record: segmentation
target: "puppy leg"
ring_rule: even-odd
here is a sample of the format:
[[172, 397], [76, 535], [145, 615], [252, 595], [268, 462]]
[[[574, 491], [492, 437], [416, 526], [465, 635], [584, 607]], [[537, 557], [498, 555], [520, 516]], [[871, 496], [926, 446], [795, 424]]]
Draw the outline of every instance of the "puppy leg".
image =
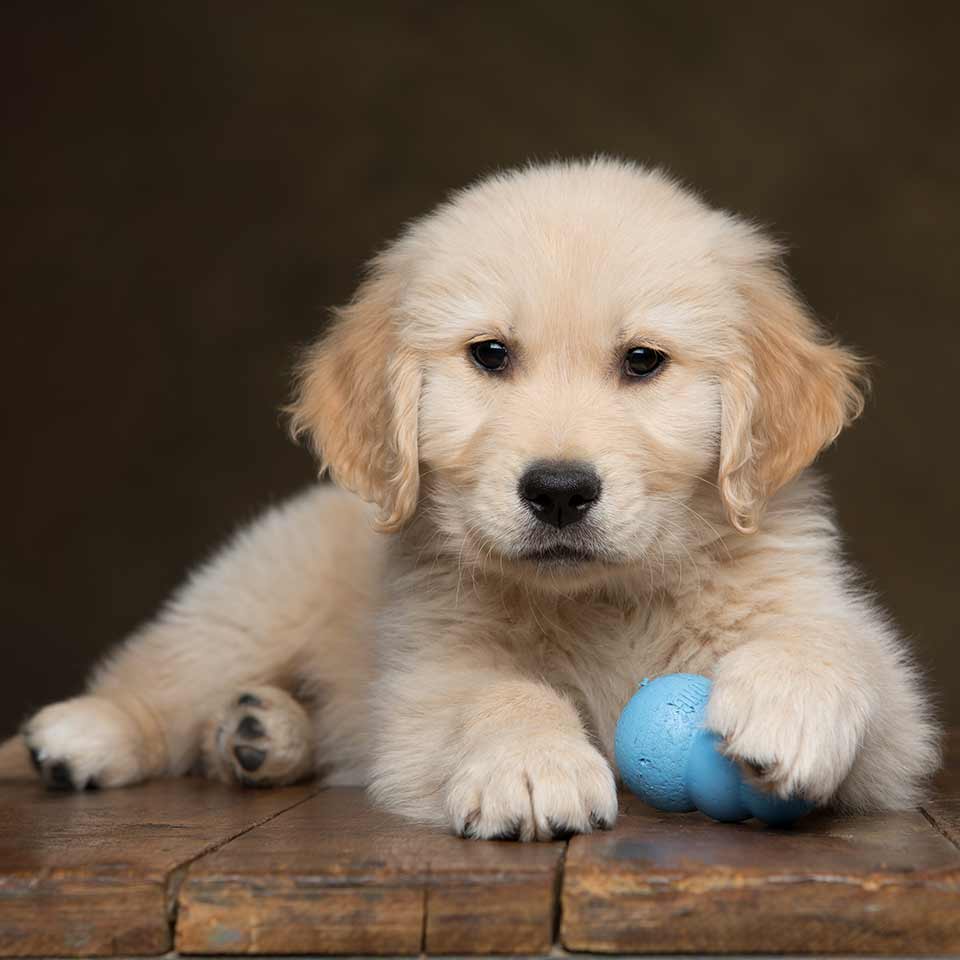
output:
[[819, 644], [816, 639], [792, 643], [782, 637], [777, 640], [749, 642], [721, 658], [716, 667], [713, 690], [707, 709], [707, 725], [724, 736], [727, 754], [742, 763], [745, 769], [782, 797], [799, 794], [821, 805], [831, 800], [850, 771], [867, 728], [877, 708], [875, 691], [860, 666], [836, 647], [828, 655], [829, 643]]
[[388, 704], [374, 765], [372, 795], [389, 808], [416, 819], [446, 824], [463, 837], [544, 840], [611, 827], [617, 815], [617, 796], [611, 767], [590, 741], [574, 706], [547, 685], [482, 669], [459, 676], [427, 667], [419, 672], [389, 677], [385, 690]]
[[[306, 773], [312, 736], [305, 732], [307, 715], [272, 687], [291, 688], [304, 679], [324, 691], [328, 704], [362, 698], [361, 685], [368, 676], [368, 638], [363, 624], [373, 603], [370, 595], [377, 565], [365, 507], [341, 492], [321, 487], [267, 513], [194, 576], [153, 623], [122, 644], [95, 672], [87, 695], [46, 707], [24, 724], [23, 734], [44, 780], [52, 787], [121, 786], [155, 776], [185, 773], [196, 763], [207, 728], [224, 724], [225, 747], [235, 760], [234, 747], [264, 748], [237, 738], [242, 716], [226, 716], [223, 705], [256, 685], [270, 684], [270, 718], [260, 717], [270, 749], [255, 780], [285, 782]], [[323, 741], [332, 754], [363, 742], [363, 732], [337, 730]], [[331, 755], [322, 761], [348, 766], [356, 761], [350, 756]], [[360, 710], [342, 714], [355, 723], [361, 722]], [[325, 663], [330, 665], [321, 676], [308, 675]]]
[[248, 786], [265, 786], [289, 784], [303, 779], [313, 772], [314, 754], [314, 737], [311, 721], [304, 707], [285, 691], [273, 686], [251, 686], [230, 700], [209, 722], [203, 739], [202, 756], [204, 771], [209, 776], [227, 782], [239, 782]]
[[923, 781], [937, 764], [937, 736], [915, 676], [896, 643], [877, 632], [879, 625], [814, 622], [780, 626], [779, 637], [750, 641], [722, 657], [716, 665], [714, 689], [707, 710], [707, 724], [725, 738], [727, 753], [782, 797], [797, 793], [818, 804], [831, 804], [850, 809], [902, 809], [917, 801]]
[[180, 618], [168, 612], [156, 623], [126, 642], [98, 671], [87, 695], [50, 705], [28, 720], [21, 731], [44, 781], [53, 788], [119, 787], [157, 776], [186, 773], [197, 759], [201, 736], [212, 713], [233, 692], [276, 675], [279, 665], [270, 661], [267, 637], [259, 643], [240, 627], [200, 617]]

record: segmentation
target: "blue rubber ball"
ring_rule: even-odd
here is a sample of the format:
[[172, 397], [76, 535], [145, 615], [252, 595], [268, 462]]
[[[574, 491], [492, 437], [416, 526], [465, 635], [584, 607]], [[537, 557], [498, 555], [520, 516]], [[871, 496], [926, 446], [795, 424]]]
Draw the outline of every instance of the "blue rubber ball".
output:
[[741, 793], [742, 777], [737, 765], [719, 751], [722, 740], [718, 734], [702, 729], [695, 735], [688, 760], [686, 772], [688, 790], [696, 808], [714, 819], [724, 822], [739, 822], [750, 818], [752, 814]]
[[811, 810], [811, 804], [799, 799], [786, 800], [759, 791], [745, 782], [737, 765], [721, 752], [722, 740], [719, 735], [702, 727], [712, 683], [705, 677], [687, 674], [674, 674], [643, 682], [622, 713], [615, 733], [615, 755], [624, 784], [646, 803], [660, 810], [671, 812], [686, 812], [696, 809], [719, 821], [738, 822], [753, 817], [775, 826], [787, 825]]
[[687, 812], [696, 809], [686, 785], [686, 765], [693, 741], [700, 728], [711, 685], [706, 677], [688, 674], [672, 674], [650, 681], [644, 680], [638, 691], [623, 710], [615, 731], [615, 756], [622, 780], [630, 790], [651, 806], [668, 812]]

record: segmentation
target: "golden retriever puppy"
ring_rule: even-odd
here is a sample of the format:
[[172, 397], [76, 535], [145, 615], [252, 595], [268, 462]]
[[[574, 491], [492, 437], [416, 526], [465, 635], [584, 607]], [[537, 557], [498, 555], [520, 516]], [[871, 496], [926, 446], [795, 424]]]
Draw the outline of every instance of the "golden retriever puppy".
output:
[[386, 808], [478, 838], [542, 839], [611, 826], [618, 812], [612, 746], [618, 714], [643, 677], [685, 670], [714, 678], [707, 719], [733, 757], [776, 793], [856, 810], [907, 807], [937, 763], [937, 735], [904, 642], [845, 567], [828, 501], [809, 465], [862, 408], [863, 376], [858, 358], [820, 331], [780, 270], [777, 245], [751, 224], [708, 206], [665, 176], [623, 162], [599, 160], [531, 167], [482, 180], [411, 226], [372, 263], [369, 277], [301, 367], [291, 419], [340, 488], [318, 487], [269, 512], [190, 579], [159, 616], [96, 669], [86, 695], [40, 710], [23, 733], [45, 781], [61, 787], [118, 786], [203, 765], [209, 776], [256, 785], [287, 783], [317, 771], [333, 783], [365, 783]]

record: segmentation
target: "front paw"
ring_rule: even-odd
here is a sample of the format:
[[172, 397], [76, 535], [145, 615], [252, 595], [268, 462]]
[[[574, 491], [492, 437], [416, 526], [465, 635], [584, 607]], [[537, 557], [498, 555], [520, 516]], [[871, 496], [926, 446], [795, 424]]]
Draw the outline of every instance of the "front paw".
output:
[[454, 829], [460, 836], [480, 839], [549, 840], [611, 827], [616, 819], [618, 803], [614, 779], [609, 764], [584, 738], [521, 748], [492, 745], [479, 748], [465, 758], [448, 783], [445, 800], [447, 814]]
[[132, 717], [115, 703], [100, 697], [84, 696], [53, 704], [42, 709], [25, 724], [21, 732], [35, 767], [46, 785], [51, 789], [76, 790], [121, 786], [137, 782], [144, 778], [143, 760], [144, 750], [141, 731]]
[[759, 644], [749, 644], [725, 656], [718, 664], [706, 716], [706, 725], [724, 738], [726, 754], [739, 763], [750, 781], [784, 798], [798, 796], [822, 806], [832, 799], [852, 767], [864, 735], [871, 707], [865, 687], [853, 666], [804, 656], [802, 651], [789, 659]]

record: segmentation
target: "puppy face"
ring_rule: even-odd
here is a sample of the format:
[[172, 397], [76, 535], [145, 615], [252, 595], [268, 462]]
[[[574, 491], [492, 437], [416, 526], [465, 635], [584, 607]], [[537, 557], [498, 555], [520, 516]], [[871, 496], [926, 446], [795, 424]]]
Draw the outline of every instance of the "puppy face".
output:
[[418, 512], [436, 528], [438, 549], [513, 575], [586, 583], [617, 568], [652, 562], [717, 534], [705, 512], [712, 503], [743, 533], [755, 529], [765, 500], [806, 465], [859, 409], [858, 366], [853, 356], [823, 339], [776, 268], [776, 248], [749, 225], [707, 207], [662, 176], [609, 160], [529, 169], [479, 183], [416, 224], [374, 263], [370, 278], [302, 368], [293, 427], [311, 435], [323, 462], [342, 484], [381, 504], [383, 527], [396, 530]]

